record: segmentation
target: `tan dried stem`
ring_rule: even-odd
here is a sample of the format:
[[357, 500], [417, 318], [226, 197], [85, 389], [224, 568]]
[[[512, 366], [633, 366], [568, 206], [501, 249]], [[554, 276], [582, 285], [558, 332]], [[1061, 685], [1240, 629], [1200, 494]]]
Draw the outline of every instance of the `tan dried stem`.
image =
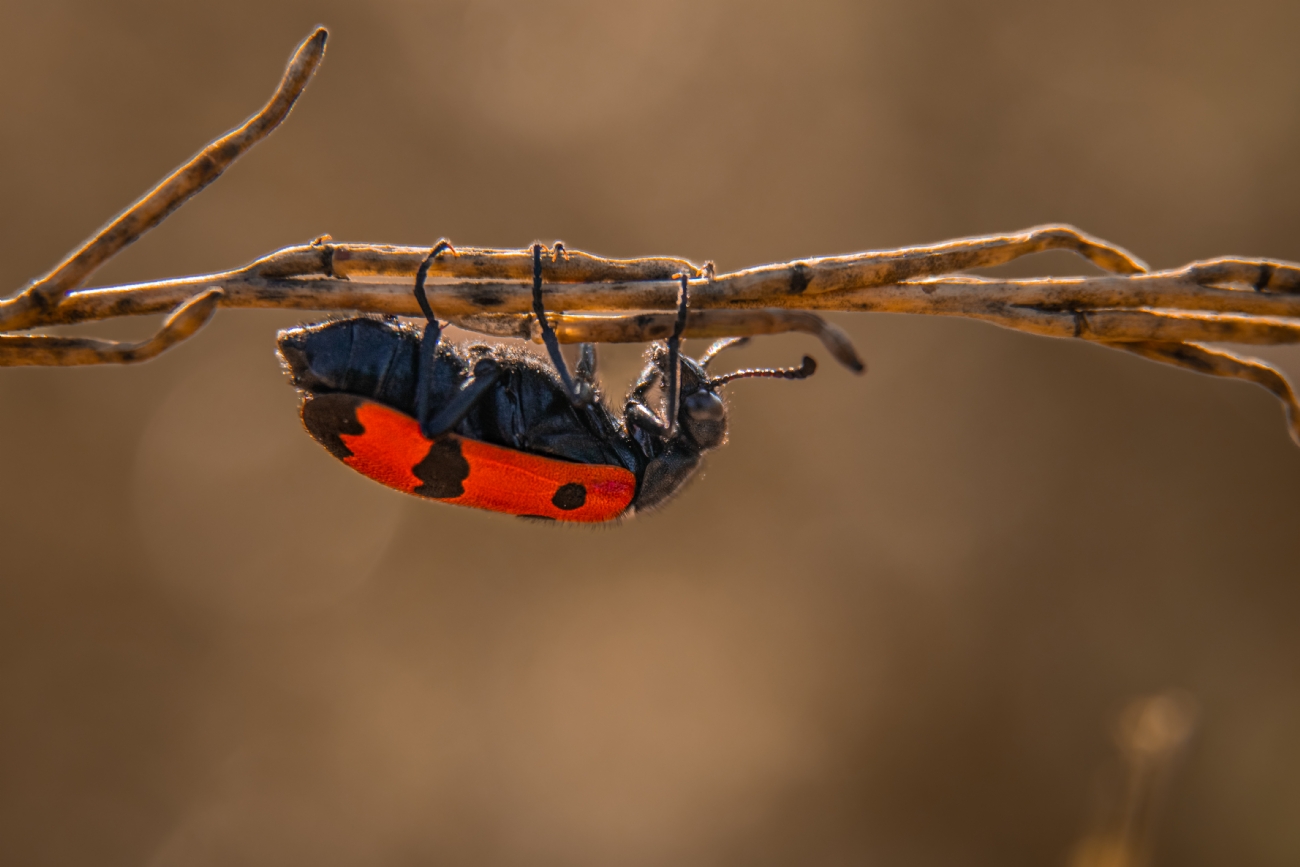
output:
[[10, 331], [43, 324], [39, 314], [54, 307], [68, 292], [83, 283], [92, 272], [125, 247], [158, 225], [178, 207], [215, 180], [234, 162], [279, 125], [287, 116], [323, 58], [328, 32], [319, 27], [295, 52], [279, 86], [266, 106], [242, 125], [214, 141], [124, 211], [51, 271], [13, 298], [0, 302], [0, 330]]
[[[690, 339], [716, 339], [740, 335], [751, 336], [798, 332], [815, 335], [838, 362], [856, 372], [863, 372], [865, 367], [850, 339], [842, 330], [818, 316], [802, 311], [757, 309], [690, 311], [683, 337]], [[669, 338], [673, 330], [675, 314], [661, 313], [643, 313], [627, 316], [600, 314], [546, 314], [561, 343], [638, 343]], [[541, 330], [534, 316], [527, 314], [499, 314], [491, 313], [448, 318], [451, 323], [461, 328], [492, 336], [521, 338], [541, 343]]]
[[134, 343], [110, 341], [93, 338], [0, 334], [0, 366], [71, 366], [116, 363], [131, 363], [149, 360], [194, 334], [207, 323], [215, 312], [222, 293], [221, 289], [208, 289], [186, 302], [173, 313], [154, 336], [147, 340]]
[[[1202, 345], [1211, 342], [1272, 344], [1300, 342], [1300, 265], [1272, 260], [1223, 258], [1153, 273], [1127, 251], [1066, 225], [1046, 225], [1011, 234], [959, 239], [927, 246], [769, 264], [724, 275], [675, 257], [617, 260], [557, 247], [544, 263], [544, 297], [561, 342], [641, 342], [666, 336], [675, 306], [681, 273], [692, 279], [687, 337], [745, 336], [796, 331], [817, 335], [841, 363], [858, 370], [862, 365], [846, 336], [814, 311], [886, 312], [967, 317], [1043, 336], [1086, 340], [1203, 373], [1245, 379], [1269, 388], [1286, 406], [1293, 436], [1300, 442], [1300, 405], [1285, 378], [1270, 365]], [[430, 247], [335, 243], [327, 236], [307, 245], [284, 248], [233, 271], [121, 286], [76, 290], [93, 270], [154, 226], [217, 176], [284, 119], [323, 58], [326, 33], [320, 28], [298, 48], [272, 101], [247, 123], [208, 146], [42, 278], [0, 306], [0, 366], [118, 363], [146, 360], [196, 332], [217, 307], [261, 307], [419, 316], [411, 284]], [[484, 334], [538, 338], [531, 296], [532, 247], [510, 250], [459, 247], [436, 256], [429, 269], [428, 300], [438, 316]], [[136, 345], [42, 335], [14, 335], [14, 331], [176, 310], [156, 337]], [[1109, 273], [1093, 277], [999, 280], [953, 273], [1006, 263], [1028, 254], [1053, 249], [1072, 251]]]

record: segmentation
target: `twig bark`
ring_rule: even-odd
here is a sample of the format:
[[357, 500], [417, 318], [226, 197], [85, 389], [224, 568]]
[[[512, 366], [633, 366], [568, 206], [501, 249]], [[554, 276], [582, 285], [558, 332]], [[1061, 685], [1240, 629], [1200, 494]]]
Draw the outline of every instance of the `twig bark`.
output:
[[327, 31], [320, 27], [297, 49], [276, 92], [266, 106], [241, 126], [214, 141], [132, 205], [46, 275], [33, 283], [15, 297], [0, 302], [0, 330], [7, 331], [43, 324], [40, 313], [56, 306], [67, 292], [82, 284], [93, 271], [125, 247], [159, 224], [183, 203], [215, 180], [232, 164], [284, 120], [323, 59]]
[[147, 340], [135, 343], [109, 341], [93, 338], [0, 334], [0, 366], [69, 366], [114, 363], [131, 363], [149, 360], [194, 334], [207, 323], [215, 312], [223, 290], [210, 288], [186, 302], [173, 313], [154, 336]]
[[[1066, 225], [1048, 225], [1010, 234], [954, 240], [927, 246], [776, 263], [724, 274], [679, 258], [610, 259], [557, 246], [545, 265], [545, 301], [561, 342], [637, 342], [661, 339], [670, 331], [673, 310], [682, 273], [691, 280], [687, 337], [726, 337], [801, 331], [816, 335], [842, 364], [860, 371], [862, 362], [843, 333], [814, 311], [889, 312], [966, 317], [1044, 336], [1087, 340], [1202, 373], [1245, 379], [1266, 387], [1285, 404], [1293, 438], [1300, 444], [1300, 405], [1285, 378], [1270, 365], [1202, 345], [1213, 342], [1272, 344], [1300, 342], [1300, 265], [1275, 260], [1222, 258], [1155, 273], [1120, 248]], [[297, 49], [278, 89], [262, 111], [206, 148], [145, 195], [44, 277], [0, 304], [0, 366], [124, 363], [146, 360], [196, 333], [218, 307], [262, 307], [418, 316], [411, 282], [429, 247], [335, 243], [328, 235], [309, 244], [281, 249], [236, 270], [132, 285], [78, 289], [95, 268], [159, 223], [283, 121], [322, 61], [327, 33], [320, 28]], [[435, 257], [426, 290], [435, 314], [468, 329], [496, 336], [538, 337], [531, 296], [532, 249], [504, 250], [460, 247]], [[998, 280], [953, 273], [998, 264], [1050, 248], [1072, 251], [1110, 274], [1092, 277]], [[135, 344], [15, 332], [50, 326], [170, 311], [175, 311], [154, 338]]]

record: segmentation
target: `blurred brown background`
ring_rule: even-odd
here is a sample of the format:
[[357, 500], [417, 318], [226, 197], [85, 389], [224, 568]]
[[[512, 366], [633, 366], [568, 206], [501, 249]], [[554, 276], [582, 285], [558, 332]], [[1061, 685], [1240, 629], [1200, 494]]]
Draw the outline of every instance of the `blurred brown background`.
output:
[[[225, 311], [195, 340], [139, 369], [0, 370], [0, 862], [7, 864], [729, 864], [1094, 865], [1080, 841], [1115, 817], [1125, 774], [1112, 731], [1131, 700], [1175, 687], [1195, 697], [1200, 723], [1171, 774], [1153, 843], [1155, 864], [1300, 864], [1300, 458], [1273, 399], [1257, 387], [1197, 376], [1093, 347], [1038, 339], [958, 320], [843, 316], [872, 370], [860, 380], [828, 364], [808, 383], [752, 382], [732, 387], [732, 443], [709, 458], [706, 474], [666, 510], [610, 530], [568, 530], [407, 499], [346, 470], [304, 435], [272, 350], [274, 330], [301, 318], [281, 312]], [[515, 246], [555, 238], [605, 255], [676, 254], [730, 269], [777, 259], [882, 248], [1068, 220], [1163, 267], [1227, 253], [1300, 259], [1300, 6], [1290, 0], [1119, 2], [544, 2], [47, 3], [5, 3], [0, 71], [0, 286], [18, 289], [193, 152], [263, 104], [295, 44], [318, 22], [333, 28], [325, 66], [284, 128], [95, 279], [100, 284], [222, 269], [327, 232], [339, 240]], [[732, 362], [793, 363], [812, 344], [796, 337], [765, 339]], [[639, 362], [637, 347], [605, 352], [607, 384], [619, 395]], [[1089, 265], [1046, 255], [1006, 273], [1087, 273]], [[98, 334], [143, 335], [153, 322], [101, 324]], [[1297, 374], [1300, 355], [1272, 351]]]

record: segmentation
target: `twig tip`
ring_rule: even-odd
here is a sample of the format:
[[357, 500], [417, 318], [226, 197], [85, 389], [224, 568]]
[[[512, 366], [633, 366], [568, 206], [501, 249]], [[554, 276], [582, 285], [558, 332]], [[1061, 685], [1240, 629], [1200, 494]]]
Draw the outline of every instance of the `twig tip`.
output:
[[329, 31], [323, 26], [318, 26], [299, 46], [295, 51], [290, 63], [290, 68], [306, 68], [313, 71], [322, 60]]

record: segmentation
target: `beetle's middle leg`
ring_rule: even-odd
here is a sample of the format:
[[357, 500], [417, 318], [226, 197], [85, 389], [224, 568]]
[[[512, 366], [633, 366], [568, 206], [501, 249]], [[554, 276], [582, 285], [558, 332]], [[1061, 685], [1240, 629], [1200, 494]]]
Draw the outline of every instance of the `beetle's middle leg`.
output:
[[[539, 243], [533, 245], [533, 309], [547, 352], [560, 378], [569, 399], [576, 407], [591, 403], [594, 399], [594, 391], [590, 377], [582, 374], [582, 359], [579, 365], [579, 377], [576, 383], [569, 371], [567, 364], [562, 354], [557, 336], [546, 316], [542, 293], [542, 259], [543, 245]], [[594, 376], [594, 349], [588, 355], [590, 359], [589, 369]]]

